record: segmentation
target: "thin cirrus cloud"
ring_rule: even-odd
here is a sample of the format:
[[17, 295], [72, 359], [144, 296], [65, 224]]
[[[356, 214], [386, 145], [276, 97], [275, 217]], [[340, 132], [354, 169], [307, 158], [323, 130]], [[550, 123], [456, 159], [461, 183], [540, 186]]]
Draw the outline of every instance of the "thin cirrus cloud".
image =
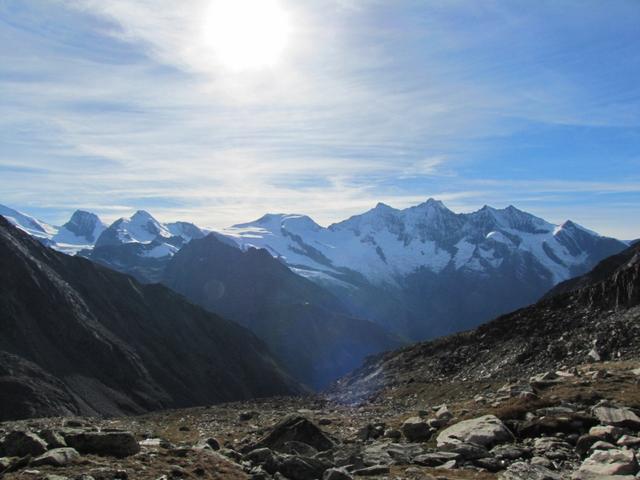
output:
[[[491, 203], [502, 206], [512, 203], [559, 222], [571, 214], [574, 219], [606, 233], [627, 237], [640, 236], [640, 230], [625, 221], [638, 210], [640, 176], [632, 172], [637, 159], [640, 100], [640, 55], [631, 47], [640, 37], [632, 18], [640, 13], [638, 3], [622, 1], [605, 7], [599, 2], [544, 2], [517, 6], [509, 2], [360, 2], [334, 1], [281, 2], [291, 20], [291, 39], [277, 65], [254, 72], [231, 72], [219, 64], [203, 37], [209, 1], [111, 0], [9, 1], [0, 7], [2, 41], [0, 143], [0, 169], [3, 173], [2, 202], [18, 207], [43, 206], [54, 221], [62, 220], [75, 206], [92, 205], [109, 219], [137, 208], [151, 208], [160, 218], [183, 218], [218, 227], [250, 219], [269, 211], [299, 211], [327, 224], [371, 207], [380, 200], [401, 208], [435, 195], [460, 211]], [[605, 158], [578, 150], [596, 132], [608, 147]], [[539, 146], [554, 141], [563, 155], [553, 156]], [[617, 169], [605, 168], [613, 160]]]

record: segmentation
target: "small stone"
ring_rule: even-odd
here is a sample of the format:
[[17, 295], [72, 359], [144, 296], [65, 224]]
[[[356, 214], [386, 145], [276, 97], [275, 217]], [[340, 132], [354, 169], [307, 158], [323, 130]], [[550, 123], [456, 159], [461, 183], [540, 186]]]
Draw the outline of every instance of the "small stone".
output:
[[258, 417], [259, 413], [255, 411], [244, 411], [246, 412], [241, 412], [237, 418], [241, 421], [247, 421]]
[[205, 442], [212, 450], [216, 451], [220, 450], [220, 444], [217, 439], [213, 438], [208, 438]]
[[448, 408], [447, 405], [443, 405], [435, 412], [435, 417], [438, 419], [447, 421], [453, 418], [453, 415]]
[[396, 429], [387, 429], [384, 433], [384, 437], [389, 438], [395, 440], [399, 440], [402, 436], [402, 434], [400, 430]]

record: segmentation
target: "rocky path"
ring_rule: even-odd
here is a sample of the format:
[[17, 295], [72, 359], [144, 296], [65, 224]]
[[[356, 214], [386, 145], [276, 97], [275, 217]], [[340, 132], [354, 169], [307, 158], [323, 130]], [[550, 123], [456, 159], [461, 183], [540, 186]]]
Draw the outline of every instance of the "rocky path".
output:
[[79, 418], [55, 418], [0, 423], [0, 469], [5, 479], [92, 480], [121, 479], [214, 479], [345, 480], [357, 478], [418, 479], [530, 479], [534, 480], [577, 479], [640, 479], [640, 362], [610, 362], [583, 365], [502, 384], [478, 381], [433, 385], [431, 389], [411, 390], [410, 386], [380, 393], [373, 402], [357, 405], [340, 405], [319, 397], [283, 398], [156, 413], [142, 416], [111, 419]]

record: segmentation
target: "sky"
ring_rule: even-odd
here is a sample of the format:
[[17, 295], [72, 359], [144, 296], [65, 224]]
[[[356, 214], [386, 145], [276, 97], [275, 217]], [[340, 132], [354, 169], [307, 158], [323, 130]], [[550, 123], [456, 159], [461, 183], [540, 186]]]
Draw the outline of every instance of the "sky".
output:
[[1, 0], [0, 15], [0, 202], [53, 223], [63, 223], [76, 208], [89, 209], [110, 221], [144, 208], [162, 220], [188, 220], [214, 229], [254, 219], [268, 212], [307, 214], [323, 225], [366, 211], [382, 201], [400, 209], [434, 196], [455, 211], [472, 211], [487, 204], [500, 208], [511, 204], [556, 223], [571, 219], [598, 232], [624, 239], [640, 238], [640, 2], [636, 0], [500, 0], [386, 0]]

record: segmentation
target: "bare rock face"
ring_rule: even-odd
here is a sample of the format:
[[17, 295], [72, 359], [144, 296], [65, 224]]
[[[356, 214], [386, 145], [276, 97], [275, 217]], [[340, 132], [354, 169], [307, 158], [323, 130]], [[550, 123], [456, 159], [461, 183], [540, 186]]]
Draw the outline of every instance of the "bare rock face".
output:
[[437, 444], [439, 448], [444, 448], [448, 446], [454, 446], [463, 443], [470, 443], [487, 447], [510, 441], [514, 438], [512, 434], [502, 421], [493, 415], [487, 415], [480, 417], [460, 422], [453, 425], [447, 428], [440, 433], [437, 438]]

